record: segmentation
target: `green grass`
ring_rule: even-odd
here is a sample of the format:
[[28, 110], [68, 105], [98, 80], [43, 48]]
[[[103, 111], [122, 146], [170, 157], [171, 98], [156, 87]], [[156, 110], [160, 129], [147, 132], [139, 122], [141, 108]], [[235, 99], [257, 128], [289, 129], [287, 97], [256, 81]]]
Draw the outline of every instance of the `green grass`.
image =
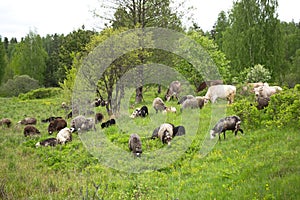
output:
[[[40, 123], [41, 119], [51, 116], [66, 116], [66, 112], [59, 107], [63, 99], [44, 99], [23, 101], [15, 98], [9, 99], [0, 99], [0, 118], [7, 117], [13, 120], [14, 124], [11, 128], [0, 127], [0, 199], [7, 199], [152, 199], [289, 199], [300, 199], [300, 184], [299, 129], [294, 127], [272, 128], [267, 129], [258, 127], [250, 129], [243, 126], [245, 134], [236, 137], [228, 130], [225, 141], [218, 142], [204, 139], [209, 130], [224, 113], [225, 108], [222, 104], [214, 105], [209, 104], [200, 111], [179, 113], [155, 114], [151, 106], [152, 99], [156, 96], [150, 90], [145, 96], [145, 103], [149, 108], [150, 116], [145, 119], [132, 119], [124, 117], [116, 121], [119, 126], [111, 127], [102, 132], [89, 132], [74, 135], [72, 142], [62, 146], [39, 148], [35, 148], [35, 143], [45, 138], [50, 137], [47, 132], [47, 124]], [[171, 147], [167, 147], [158, 140], [149, 140], [153, 130], [158, 124], [166, 121], [176, 125], [184, 124], [187, 129], [187, 136], [175, 138]], [[25, 138], [23, 134], [23, 126], [16, 126], [16, 122], [22, 119], [25, 115], [37, 117], [38, 121], [37, 127], [42, 133], [40, 138]], [[133, 159], [128, 149], [128, 140], [130, 133], [137, 132], [142, 137], [143, 151], [142, 159]], [[102, 136], [108, 146], [92, 145], [92, 141], [98, 145]], [[166, 104], [179, 108], [175, 101]], [[121, 154], [113, 153], [117, 148]], [[128, 117], [133, 109], [128, 109]], [[98, 124], [96, 130], [102, 130]], [[129, 173], [129, 171], [142, 173]], [[96, 108], [102, 112], [102, 108]]]

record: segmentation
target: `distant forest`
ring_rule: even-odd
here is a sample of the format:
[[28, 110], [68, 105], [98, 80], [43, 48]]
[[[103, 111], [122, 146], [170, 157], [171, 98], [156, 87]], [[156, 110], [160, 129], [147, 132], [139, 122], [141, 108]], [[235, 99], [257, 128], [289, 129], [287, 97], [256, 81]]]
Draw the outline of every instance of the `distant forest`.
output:
[[[187, 14], [189, 10], [179, 12], [171, 8], [170, 1], [160, 0], [156, 1], [148, 0], [135, 1], [121, 0], [114, 1], [118, 6], [114, 8], [113, 15], [102, 31], [98, 32], [86, 30], [84, 26], [66, 35], [60, 34], [52, 34], [42, 37], [37, 33], [31, 31], [19, 41], [15, 38], [0, 37], [0, 88], [10, 81], [19, 76], [26, 75], [38, 82], [39, 87], [58, 87], [66, 80], [74, 68], [78, 68], [81, 59], [98, 44], [111, 34], [134, 28], [155, 27], [163, 27], [181, 32], [197, 40], [211, 53], [217, 52], [216, 63], [227, 70], [222, 75], [226, 83], [246, 82], [245, 74], [256, 65], [260, 64], [270, 71], [272, 77], [269, 81], [290, 87], [300, 82], [300, 22], [283, 22], [278, 19], [277, 10], [279, 6], [277, 0], [269, 1], [241, 0], [234, 3], [232, 9], [228, 12], [221, 11], [212, 30], [207, 32], [202, 31], [195, 20], [192, 27], [185, 29], [182, 24], [182, 16]], [[166, 56], [166, 64], [180, 68], [177, 61], [172, 60], [172, 56]], [[155, 62], [156, 57], [153, 51], [152, 57], [134, 62], [135, 63]], [[196, 86], [201, 80], [201, 76], [196, 80], [191, 80]], [[123, 61], [116, 66], [123, 67], [127, 64]], [[141, 56], [136, 56], [135, 59], [141, 59]], [[129, 60], [134, 57], [128, 56]], [[101, 18], [105, 16], [97, 15]]]

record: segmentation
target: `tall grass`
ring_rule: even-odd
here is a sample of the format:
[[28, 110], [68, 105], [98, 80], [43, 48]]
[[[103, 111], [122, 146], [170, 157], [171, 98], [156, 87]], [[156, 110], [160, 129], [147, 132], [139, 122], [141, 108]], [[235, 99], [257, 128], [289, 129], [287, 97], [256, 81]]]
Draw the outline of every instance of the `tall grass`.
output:
[[[140, 118], [135, 119], [123, 118], [117, 119], [117, 125], [103, 130], [97, 125], [98, 132], [88, 132], [73, 136], [73, 141], [63, 146], [35, 148], [35, 143], [42, 139], [50, 137], [47, 132], [47, 125], [39, 121], [50, 116], [65, 116], [67, 112], [59, 107], [63, 99], [44, 99], [23, 101], [15, 98], [9, 99], [0, 99], [0, 117], [7, 117], [13, 120], [14, 124], [11, 128], [0, 127], [0, 199], [152, 199], [300, 199], [299, 130], [292, 127], [274, 128], [262, 128], [244, 129], [245, 134], [236, 137], [228, 131], [226, 140], [219, 141], [213, 140], [207, 140], [209, 130], [219, 118], [225, 114], [226, 108], [222, 103], [215, 105], [208, 105], [200, 111], [189, 111], [182, 113], [156, 114], [151, 107], [152, 99], [156, 96], [151, 90], [145, 96], [145, 103], [149, 108], [150, 116], [144, 119]], [[158, 140], [150, 140], [153, 129], [159, 124], [166, 121], [177, 125], [184, 124], [187, 130], [186, 136], [174, 138], [171, 147], [167, 147]], [[16, 126], [16, 122], [22, 119], [26, 115], [38, 118], [37, 128], [41, 130], [41, 137], [25, 138], [23, 134], [23, 126]], [[134, 159], [128, 149], [128, 137], [134, 131], [141, 135], [143, 146], [143, 154], [141, 159]], [[179, 111], [179, 107], [175, 101], [166, 104], [176, 106]], [[132, 109], [128, 109], [128, 117]], [[98, 111], [104, 112], [100, 107]], [[121, 154], [116, 154], [117, 149]]]

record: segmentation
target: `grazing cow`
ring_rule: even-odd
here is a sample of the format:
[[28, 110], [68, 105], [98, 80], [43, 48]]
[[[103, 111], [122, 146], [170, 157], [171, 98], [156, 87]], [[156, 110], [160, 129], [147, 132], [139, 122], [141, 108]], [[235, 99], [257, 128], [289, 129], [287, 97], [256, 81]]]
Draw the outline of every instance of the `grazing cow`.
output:
[[27, 125], [35, 125], [37, 122], [36, 118], [31, 117], [27, 117], [22, 120], [18, 122], [18, 124]]
[[158, 97], [153, 100], [153, 105], [152, 103], [154, 110], [155, 108], [156, 113], [158, 113], [158, 111], [162, 111], [166, 109], [166, 107], [162, 99]]
[[112, 125], [116, 124], [116, 123], [115, 119], [111, 119], [101, 124], [101, 128], [106, 128]]
[[35, 146], [37, 147], [42, 146], [53, 146], [53, 147], [57, 145], [58, 142], [56, 138], [48, 138], [42, 141], [38, 142], [37, 142]]
[[241, 119], [237, 116], [231, 116], [227, 117], [220, 119], [214, 127], [210, 132], [210, 138], [213, 139], [216, 135], [217, 133], [219, 136], [219, 141], [220, 139], [220, 134], [223, 133], [224, 135], [224, 141], [225, 139], [225, 132], [228, 130], [232, 130], [236, 136], [238, 131], [241, 131], [239, 132], [243, 133], [243, 131], [240, 127], [241, 123]]
[[95, 116], [95, 122], [96, 124], [100, 122], [102, 122], [102, 121], [104, 117], [105, 116], [101, 113], [96, 113]]
[[178, 104], [183, 104], [183, 103], [185, 100], [194, 98], [194, 96], [192, 95], [186, 95], [182, 97], [181, 97], [179, 101], [178, 100]]
[[11, 120], [7, 118], [4, 118], [0, 120], [0, 125], [2, 126], [6, 125], [8, 129], [10, 127], [12, 122], [11, 121]]
[[60, 144], [66, 144], [64, 143], [72, 141], [72, 134], [71, 130], [67, 127], [66, 127], [62, 129], [58, 132], [56, 139], [57, 139], [57, 143]]
[[27, 125], [24, 127], [24, 131], [23, 132], [25, 137], [30, 136], [36, 135], [40, 135], [40, 132], [35, 126], [31, 125]]
[[48, 126], [48, 132], [50, 135], [54, 132], [59, 131], [64, 128], [67, 127], [67, 123], [66, 120], [59, 118], [55, 119], [55, 120], [50, 122]]
[[46, 119], [42, 119], [41, 122], [45, 123], [54, 121], [56, 119], [62, 119], [62, 117], [54, 117], [52, 116]]
[[131, 134], [129, 140], [128, 145], [131, 152], [132, 150], [133, 155], [137, 157], [140, 157], [142, 153], [142, 143], [140, 138], [139, 135], [135, 134]]
[[214, 104], [218, 97], [219, 98], [227, 99], [229, 104], [233, 103], [235, 95], [236, 95], [236, 87], [232, 85], [216, 85], [209, 87], [204, 99], [209, 100]]
[[129, 117], [134, 118], [141, 116], [139, 117], [146, 117], [146, 115], [150, 114], [148, 113], [148, 109], [147, 106], [143, 105], [145, 106], [142, 106], [142, 108], [136, 108], [135, 111], [134, 110], [131, 116]]
[[165, 100], [168, 101], [175, 96], [175, 97], [178, 101], [178, 97], [181, 89], [181, 83], [178, 81], [172, 81], [170, 85], [165, 96]]
[[191, 108], [192, 109], [198, 109], [196, 108], [202, 109], [205, 103], [205, 98], [203, 97], [196, 97], [187, 99], [182, 103], [181, 111], [182, 113], [183, 109]]
[[209, 80], [211, 81], [206, 81], [202, 82], [196, 90], [196, 92], [198, 92], [202, 91], [207, 87], [209, 87], [215, 85], [219, 85], [223, 84], [223, 81], [221, 80]]
[[167, 123], [165, 123], [161, 125], [158, 131], [158, 137], [159, 137], [163, 144], [166, 144], [170, 145], [171, 143], [171, 141], [173, 137], [173, 133], [174, 125]]

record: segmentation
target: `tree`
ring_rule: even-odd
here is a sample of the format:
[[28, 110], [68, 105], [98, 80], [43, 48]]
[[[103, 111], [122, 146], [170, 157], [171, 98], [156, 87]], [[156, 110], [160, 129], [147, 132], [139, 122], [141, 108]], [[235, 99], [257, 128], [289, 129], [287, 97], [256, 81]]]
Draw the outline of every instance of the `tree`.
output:
[[[91, 37], [96, 33], [94, 31], [86, 30], [84, 30], [84, 26], [82, 26], [82, 28], [72, 32], [62, 38], [62, 41], [60, 41], [59, 53], [58, 58], [59, 56], [59, 64], [58, 68], [56, 72], [56, 77], [58, 77], [58, 81], [61, 82], [66, 78], [66, 72], [72, 67], [73, 57], [72, 55], [79, 53], [77, 52], [82, 52], [82, 53], [86, 52], [85, 47], [90, 41]], [[57, 55], [52, 55], [55, 56]]]
[[33, 90], [39, 88], [40, 86], [37, 80], [36, 80], [32, 78], [27, 75], [19, 75], [21, 76], [16, 76], [12, 79], [10, 79], [5, 83], [1, 86], [0, 91], [0, 95], [6, 97], [18, 96], [19, 94], [28, 92], [31, 90]]
[[227, 27], [229, 27], [229, 22], [226, 13], [223, 11], [221, 11], [218, 16], [217, 22], [215, 23], [214, 28], [211, 32], [211, 36], [215, 41], [219, 47], [221, 50], [224, 38], [223, 40], [223, 35]]
[[2, 43], [2, 39], [0, 36], [0, 86], [3, 80], [4, 74], [7, 67], [7, 57], [5, 47], [3, 41]]
[[[101, 14], [97, 14], [95, 10], [94, 13], [95, 15], [103, 19], [108, 20], [112, 27], [116, 29], [121, 27], [132, 28], [158, 27], [170, 28], [170, 29], [182, 31], [181, 21], [179, 19], [179, 12], [173, 11], [170, 6], [172, 5], [170, 0], [113, 0], [108, 6], [103, 3], [102, 7], [109, 7], [113, 14], [112, 16], [107, 16], [107, 13]], [[136, 103], [142, 102], [143, 97], [143, 86], [137, 85], [136, 92]], [[136, 63], [144, 63], [146, 59], [143, 55], [147, 55], [146, 49], [142, 49], [139, 56], [137, 58], [140, 60]], [[137, 71], [137, 75], [142, 83], [143, 75], [143, 68], [142, 67]], [[140, 41], [141, 43], [144, 41]]]
[[282, 67], [283, 59], [283, 41], [280, 26], [280, 22], [277, 18], [276, 10], [278, 6], [277, 0], [241, 0], [234, 3], [233, 8], [229, 14], [229, 25], [223, 33], [222, 49], [231, 61], [233, 72], [235, 76], [247, 66], [253, 66], [259, 63], [267, 67], [272, 73], [273, 80], [280, 77], [278, 76], [285, 71]]
[[46, 38], [43, 38], [43, 45], [48, 55], [48, 58], [46, 62], [46, 67], [44, 75], [45, 79], [44, 83], [45, 87], [57, 87], [60, 79], [58, 71], [60, 64], [60, 56], [59, 58], [60, 52], [60, 48], [63, 37], [62, 35], [55, 34], [53, 35], [47, 35]]
[[24, 40], [17, 44], [13, 52], [10, 65], [14, 73], [14, 75], [21, 75], [25, 74], [39, 81], [40, 84], [44, 83], [44, 73], [46, 66], [47, 54], [43, 47], [42, 42], [42, 40], [40, 36], [31, 31], [30, 32], [27, 36], [26, 36]]

